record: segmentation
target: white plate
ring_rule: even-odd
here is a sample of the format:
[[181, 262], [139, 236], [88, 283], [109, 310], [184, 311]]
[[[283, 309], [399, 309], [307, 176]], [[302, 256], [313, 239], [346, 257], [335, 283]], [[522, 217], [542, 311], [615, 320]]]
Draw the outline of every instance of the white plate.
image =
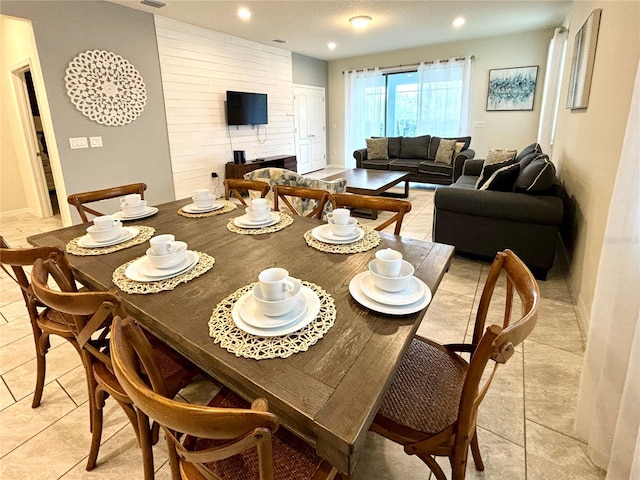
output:
[[213, 211], [220, 209], [224, 207], [224, 203], [214, 203], [211, 207], [201, 208], [197, 207], [194, 203], [182, 207], [182, 210], [188, 213], [195, 213], [193, 214], [201, 213], [205, 213]]
[[[194, 251], [187, 251], [187, 255], [184, 262], [177, 266], [170, 269], [165, 269], [162, 275], [147, 275], [142, 272], [139, 267], [147, 261], [146, 257], [142, 257], [128, 266], [125, 270], [125, 276], [131, 280], [142, 282], [149, 282], [158, 281], [170, 278], [186, 272], [192, 268], [198, 263], [199, 257]], [[154, 269], [155, 270], [160, 271], [160, 269]], [[143, 270], [145, 269], [143, 265]]]
[[384, 304], [371, 299], [364, 294], [361, 288], [361, 282], [364, 277], [370, 273], [367, 270], [356, 275], [351, 281], [349, 285], [349, 291], [355, 300], [362, 305], [376, 312], [391, 315], [404, 315], [414, 313], [419, 311], [426, 307], [430, 302], [432, 298], [431, 292], [427, 285], [419, 279], [415, 279], [424, 286], [425, 292], [421, 299], [413, 303], [406, 305], [401, 305], [397, 306]]
[[90, 239], [88, 235], [81, 237], [78, 241], [78, 245], [85, 248], [94, 248], [110, 246], [118, 244], [133, 238], [139, 234], [139, 229], [132, 227], [123, 227], [123, 230], [118, 238], [104, 242], [96, 242]]
[[364, 230], [356, 226], [357, 233], [358, 232], [356, 236], [351, 238], [338, 237], [336, 236], [331, 237], [325, 236], [325, 232], [328, 228], [327, 224], [315, 227], [312, 231], [312, 235], [315, 239], [328, 244], [347, 244], [356, 242], [360, 240], [364, 237]]
[[241, 216], [234, 219], [234, 224], [239, 227], [244, 228], [261, 228], [270, 226], [275, 224], [280, 221], [280, 214], [275, 212], [271, 212], [271, 218], [260, 222], [253, 222], [249, 220], [246, 214]]
[[144, 211], [139, 214], [135, 215], [125, 215], [123, 211], [119, 211], [112, 214], [113, 217], [122, 221], [135, 220], [145, 218], [151, 216], [155, 214], [159, 211], [157, 207], [147, 207]]
[[282, 336], [299, 330], [311, 323], [317, 316], [320, 311], [320, 300], [313, 290], [303, 285], [301, 289], [301, 292], [305, 299], [306, 305], [306, 310], [299, 320], [290, 323], [277, 328], [259, 328], [248, 324], [241, 316], [239, 312], [242, 304], [252, 292], [249, 292], [239, 299], [232, 310], [232, 317], [234, 322], [238, 328], [248, 333], [258, 336], [265, 337]]
[[422, 298], [425, 291], [425, 284], [415, 277], [411, 277], [409, 284], [405, 289], [397, 292], [387, 292], [376, 287], [373, 280], [373, 276], [367, 271], [360, 281], [360, 287], [363, 293], [371, 299], [377, 302], [387, 305], [399, 305], [397, 306], [407, 305], [416, 302]]
[[300, 319], [306, 311], [307, 307], [307, 302], [304, 295], [300, 295], [291, 311], [278, 317], [270, 317], [261, 312], [259, 306], [255, 300], [255, 296], [252, 294], [247, 296], [243, 296], [244, 301], [239, 306], [239, 313], [242, 319], [249, 325], [263, 329], [268, 329], [282, 327]]
[[357, 237], [360, 233], [360, 229], [354, 224], [354, 230], [351, 234], [347, 235], [338, 235], [334, 233], [332, 229], [330, 224], [324, 224], [319, 231], [319, 235], [327, 239], [332, 240], [352, 240]]

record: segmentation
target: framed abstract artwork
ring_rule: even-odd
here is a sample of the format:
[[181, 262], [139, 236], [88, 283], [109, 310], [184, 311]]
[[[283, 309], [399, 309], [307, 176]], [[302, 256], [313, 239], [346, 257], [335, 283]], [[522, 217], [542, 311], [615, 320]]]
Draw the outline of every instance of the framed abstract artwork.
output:
[[578, 109], [587, 108], [593, 71], [601, 13], [601, 9], [595, 9], [575, 36], [571, 71], [569, 79], [569, 87], [567, 101], [567, 108], [574, 109]]
[[489, 76], [487, 102], [486, 111], [508, 111], [533, 110], [534, 101], [537, 82], [538, 66], [520, 67], [489, 70]]

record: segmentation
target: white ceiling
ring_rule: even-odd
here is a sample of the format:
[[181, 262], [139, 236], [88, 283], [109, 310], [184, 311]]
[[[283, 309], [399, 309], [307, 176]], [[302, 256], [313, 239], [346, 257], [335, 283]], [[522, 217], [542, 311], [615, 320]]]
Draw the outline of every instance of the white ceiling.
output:
[[[190, 0], [161, 0], [168, 5], [158, 9], [142, 5], [136, 0], [109, 0], [115, 3], [262, 43], [276, 46], [301, 54], [325, 60], [330, 60], [427, 45], [511, 34], [561, 25], [571, 2], [563, 0], [537, 1], [433, 1], [429, 0], [415, 1], [312, 1], [300, 0], [278, 1], [262, 0], [244, 1]], [[356, 31], [347, 20], [355, 15], [368, 15], [374, 19], [365, 31]], [[248, 7], [253, 14], [247, 22], [238, 18], [237, 10], [240, 6]], [[456, 16], [464, 16], [468, 22], [461, 28], [457, 29], [451, 25]], [[331, 52], [327, 47], [328, 42], [336, 42], [337, 48]], [[285, 44], [279, 45], [271, 41], [275, 39], [287, 40]]]

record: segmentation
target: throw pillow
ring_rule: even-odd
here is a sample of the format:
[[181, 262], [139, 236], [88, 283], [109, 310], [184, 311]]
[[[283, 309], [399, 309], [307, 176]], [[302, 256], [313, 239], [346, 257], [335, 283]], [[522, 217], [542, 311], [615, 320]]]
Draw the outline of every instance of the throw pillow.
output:
[[488, 153], [484, 161], [481, 173], [476, 183], [475, 188], [480, 189], [489, 178], [500, 168], [513, 164], [515, 159], [516, 154], [516, 150], [492, 149]]
[[541, 154], [542, 152], [541, 146], [537, 143], [532, 143], [526, 147], [518, 154], [516, 158], [516, 162], [519, 162], [526, 156], [533, 153]]
[[[544, 154], [542, 154], [537, 152], [533, 152], [529, 154], [521, 157], [519, 154], [516, 158], [516, 163], [520, 163], [521, 171], [525, 169], [533, 160], [540, 158], [549, 158]], [[518, 161], [518, 157], [522, 158]]]
[[517, 151], [516, 150], [498, 149], [490, 149], [485, 159], [485, 164], [490, 164], [501, 163], [505, 161], [510, 161], [515, 159]]
[[413, 137], [402, 137], [401, 142], [400, 158], [421, 159], [427, 159], [430, 140], [430, 135], [423, 135], [425, 136]]
[[388, 151], [388, 139], [385, 137], [382, 138], [372, 138], [366, 139], [367, 151], [367, 159], [372, 160], [389, 160]]
[[455, 145], [454, 152], [454, 158], [464, 149], [465, 143], [466, 142], [461, 142], [457, 141]]
[[451, 164], [453, 158], [453, 154], [456, 146], [456, 140], [451, 140], [441, 139], [439, 143], [437, 151], [435, 157], [435, 162], [442, 163], [449, 165]]
[[503, 166], [495, 171], [493, 173], [481, 187], [480, 190], [507, 191], [512, 191], [515, 182], [520, 172], [520, 166], [517, 162], [509, 165]]
[[547, 190], [552, 187], [555, 180], [556, 171], [554, 165], [549, 160], [548, 155], [544, 155], [536, 159], [520, 172], [514, 184], [513, 190], [517, 192], [533, 193]]

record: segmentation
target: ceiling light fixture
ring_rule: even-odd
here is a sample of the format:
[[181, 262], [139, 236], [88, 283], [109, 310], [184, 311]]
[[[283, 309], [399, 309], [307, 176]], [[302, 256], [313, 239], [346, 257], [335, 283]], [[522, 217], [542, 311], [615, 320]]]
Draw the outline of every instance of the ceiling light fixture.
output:
[[272, 42], [275, 43], [282, 44], [287, 43], [287, 41], [282, 39], [273, 39]]
[[466, 19], [463, 17], [458, 17], [453, 20], [452, 24], [455, 28], [459, 28], [463, 26], [466, 22]]
[[367, 27], [369, 23], [372, 19], [372, 18], [373, 17], [361, 15], [363, 16], [356, 16], [349, 19], [349, 21], [355, 29], [363, 29]]
[[247, 20], [251, 18], [251, 13], [249, 9], [244, 7], [242, 7], [238, 9], [237, 13], [239, 18], [241, 18], [243, 20]]
[[337, 47], [337, 44], [334, 42], [329, 42], [327, 45], [328, 49], [333, 50]]
[[167, 5], [166, 4], [166, 3], [156, 0], [141, 0], [140, 2], [141, 4], [156, 8], [161, 8]]

